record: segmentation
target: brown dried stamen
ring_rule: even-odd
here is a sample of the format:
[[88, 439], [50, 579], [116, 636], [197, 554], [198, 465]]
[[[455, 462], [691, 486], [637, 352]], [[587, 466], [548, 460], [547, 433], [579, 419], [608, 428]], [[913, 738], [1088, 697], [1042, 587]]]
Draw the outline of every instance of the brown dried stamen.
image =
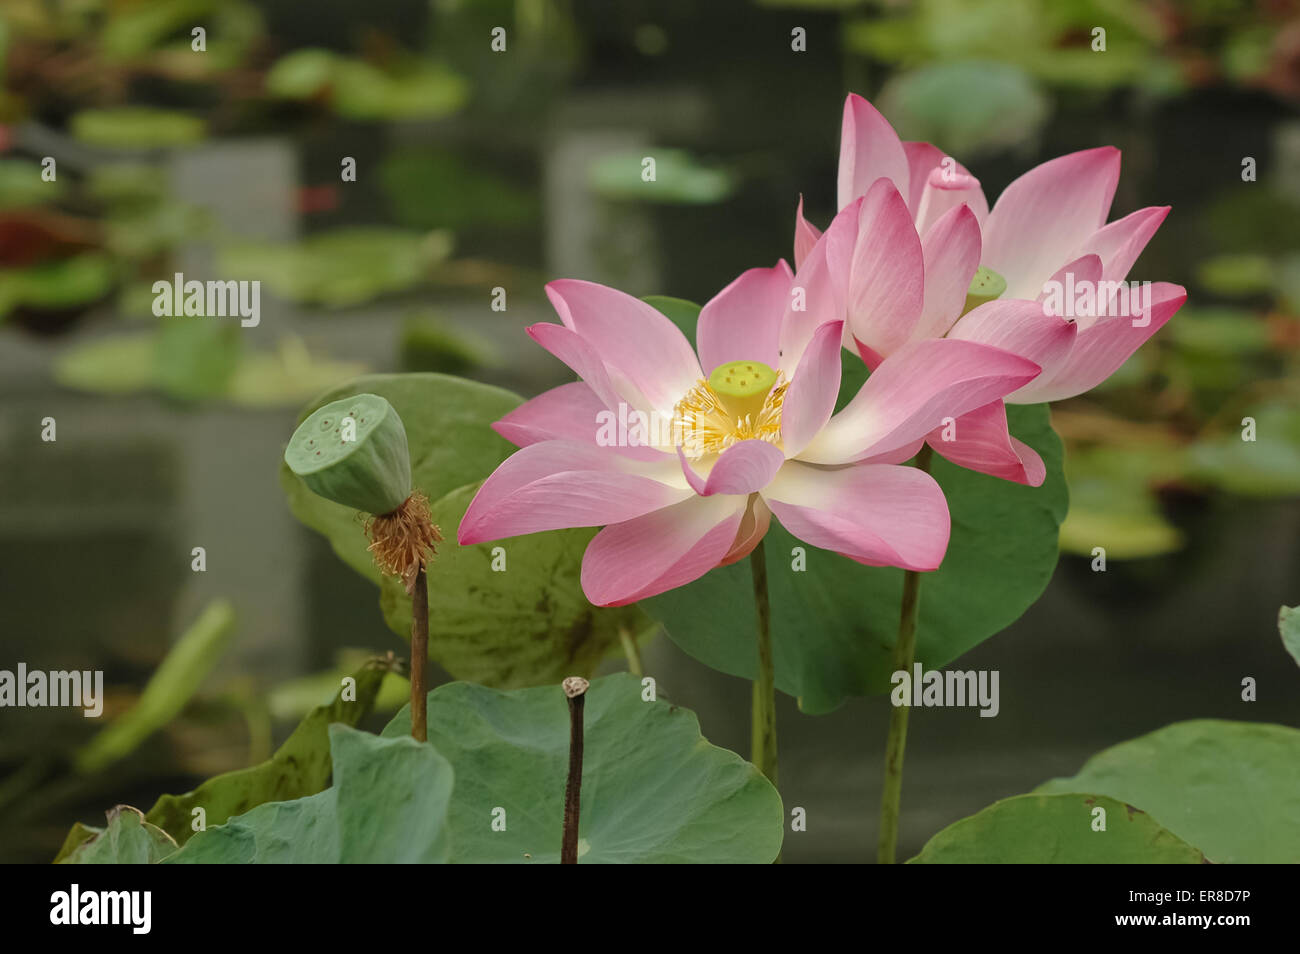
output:
[[415, 491], [397, 509], [388, 514], [371, 516], [365, 523], [365, 533], [371, 542], [368, 548], [381, 571], [402, 579], [408, 594], [412, 593], [417, 573], [428, 565], [436, 551], [436, 546], [443, 538], [438, 527], [433, 524], [427, 498], [423, 493]]

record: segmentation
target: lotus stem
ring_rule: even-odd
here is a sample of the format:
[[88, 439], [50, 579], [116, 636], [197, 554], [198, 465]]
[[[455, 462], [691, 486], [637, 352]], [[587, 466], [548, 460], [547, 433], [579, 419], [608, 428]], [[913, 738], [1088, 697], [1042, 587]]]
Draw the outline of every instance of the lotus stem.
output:
[[415, 573], [412, 597], [412, 617], [410, 675], [411, 707], [411, 732], [414, 739], [420, 742], [427, 742], [427, 696], [426, 669], [428, 649], [428, 592], [425, 569], [421, 564]]
[[761, 540], [750, 554], [757, 624], [758, 671], [753, 684], [752, 713], [751, 762], [776, 787], [778, 778], [774, 664], [771, 638], [770, 609], [764, 544]]
[[640, 678], [644, 672], [639, 649], [635, 637], [626, 626], [620, 626], [618, 630], [621, 643], [627, 660], [629, 673]]
[[[881, 804], [881, 814], [877, 856], [878, 864], [895, 864], [901, 801], [902, 774], [910, 710], [910, 705], [892, 706], [886, 750], [884, 785]], [[898, 636], [894, 654], [894, 671], [911, 672], [914, 663], [921, 577], [919, 571], [905, 570], [904, 576]], [[931, 448], [927, 443], [918, 454], [915, 466], [925, 473], [929, 472], [932, 454]]]
[[584, 735], [584, 710], [585, 694], [589, 686], [587, 679], [575, 676], [566, 678], [561, 685], [568, 700], [570, 718], [570, 741], [569, 762], [565, 793], [561, 864], [577, 864]]

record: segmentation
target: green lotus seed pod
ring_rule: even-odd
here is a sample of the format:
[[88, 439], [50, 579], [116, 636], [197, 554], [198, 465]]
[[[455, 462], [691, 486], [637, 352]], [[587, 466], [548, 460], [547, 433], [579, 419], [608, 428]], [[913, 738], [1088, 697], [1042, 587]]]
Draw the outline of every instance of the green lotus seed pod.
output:
[[976, 271], [969, 286], [963, 314], [989, 301], [995, 300], [1005, 292], [1007, 287], [1006, 280], [999, 274], [986, 266], [980, 265]]
[[411, 493], [410, 461], [405, 429], [395, 409], [382, 397], [372, 394], [361, 394], [330, 403], [312, 413], [295, 431], [284, 454], [285, 463], [318, 495], [349, 507], [377, 515], [391, 513], [404, 503]]

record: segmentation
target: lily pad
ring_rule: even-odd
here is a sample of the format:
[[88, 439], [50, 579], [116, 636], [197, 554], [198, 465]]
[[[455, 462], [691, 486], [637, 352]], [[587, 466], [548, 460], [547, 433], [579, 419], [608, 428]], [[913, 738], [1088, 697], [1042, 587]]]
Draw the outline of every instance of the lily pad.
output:
[[197, 834], [166, 863], [266, 864], [271, 863], [441, 863], [447, 861], [451, 848], [445, 824], [454, 781], [451, 766], [432, 746], [409, 738], [383, 738], [336, 724], [329, 731], [335, 778], [332, 788], [307, 798], [263, 804], [245, 814]]
[[[597, 194], [607, 199], [672, 204], [701, 205], [721, 202], [731, 195], [736, 185], [735, 175], [724, 169], [705, 165], [683, 150], [647, 147], [643, 151], [610, 153], [593, 160], [588, 171], [590, 187]], [[651, 182], [643, 178], [647, 156], [655, 160], [655, 178]]]
[[120, 805], [107, 812], [108, 826], [103, 829], [90, 829], [82, 826], [82, 831], [91, 833], [74, 848], [56, 859], [56, 863], [71, 864], [153, 864], [176, 851], [176, 843], [162, 830], [146, 822], [142, 813], [131, 806]]
[[76, 138], [92, 145], [115, 149], [140, 150], [190, 145], [202, 140], [206, 134], [206, 124], [202, 119], [183, 112], [142, 107], [118, 107], [107, 109], [90, 109], [75, 114], [70, 121], [71, 132]]
[[350, 227], [316, 235], [294, 244], [249, 243], [229, 246], [218, 254], [220, 272], [244, 279], [261, 280], [281, 298], [339, 308], [365, 303], [382, 295], [405, 290], [423, 280], [433, 266], [445, 260], [452, 250], [451, 234], [443, 231], [423, 232], [375, 227]]
[[50, 311], [87, 306], [108, 295], [116, 280], [116, 270], [111, 258], [103, 253], [92, 251], [53, 261], [49, 261], [20, 268], [0, 270], [0, 317], [19, 307]]
[[[624, 672], [593, 681], [585, 697], [583, 778], [579, 833], [579, 863], [771, 863], [781, 847], [784, 817], [780, 797], [770, 783], [742, 757], [703, 740], [695, 714], [662, 700], [644, 702], [642, 681]], [[558, 685], [504, 692], [466, 683], [451, 683], [428, 694], [428, 742], [446, 755], [457, 773], [449, 816], [453, 833], [453, 861], [464, 863], [556, 863], [559, 857], [570, 732], [567, 700]], [[410, 734], [409, 706], [383, 730], [388, 739]], [[497, 808], [504, 810], [504, 831], [492, 827]]]
[[65, 190], [65, 181], [57, 178], [52, 181], [42, 179], [42, 167], [39, 163], [23, 159], [6, 158], [0, 160], [0, 210], [40, 204], [60, 198]]
[[1042, 128], [1050, 112], [1049, 100], [1021, 68], [1005, 63], [983, 61], [933, 64], [903, 74], [890, 81], [881, 92], [879, 105], [903, 139], [939, 143], [953, 155], [972, 156], [1013, 146], [1029, 140]]
[[1279, 611], [1278, 625], [1280, 634], [1286, 649], [1295, 661], [1300, 665], [1300, 607], [1290, 607], [1282, 606]]
[[1075, 777], [1053, 779], [1035, 789], [1040, 794], [1087, 791], [1114, 798], [1139, 807], [1165, 828], [1202, 850], [1215, 863], [1300, 863], [1300, 730], [1278, 725], [1217, 720], [1195, 720], [1175, 723], [1144, 736], [1113, 746], [1090, 759]]
[[[1050, 795], [1028, 794], [1002, 800], [938, 832], [909, 863], [938, 864], [1198, 864], [1206, 862], [1202, 853], [1156, 822], [1150, 815], [1114, 799], [1086, 794], [1071, 793]], [[1105, 830], [1093, 830], [1098, 808], [1105, 811]]]

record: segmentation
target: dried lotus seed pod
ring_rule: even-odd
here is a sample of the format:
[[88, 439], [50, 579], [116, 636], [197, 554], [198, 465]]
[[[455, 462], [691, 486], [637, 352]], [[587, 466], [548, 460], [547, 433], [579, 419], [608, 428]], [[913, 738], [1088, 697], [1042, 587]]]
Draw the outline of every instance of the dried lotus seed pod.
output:
[[284, 453], [285, 461], [313, 492], [329, 500], [376, 515], [387, 514], [399, 509], [411, 494], [411, 469], [405, 428], [395, 409], [382, 397], [372, 394], [360, 394], [329, 403], [312, 413], [295, 431]]

